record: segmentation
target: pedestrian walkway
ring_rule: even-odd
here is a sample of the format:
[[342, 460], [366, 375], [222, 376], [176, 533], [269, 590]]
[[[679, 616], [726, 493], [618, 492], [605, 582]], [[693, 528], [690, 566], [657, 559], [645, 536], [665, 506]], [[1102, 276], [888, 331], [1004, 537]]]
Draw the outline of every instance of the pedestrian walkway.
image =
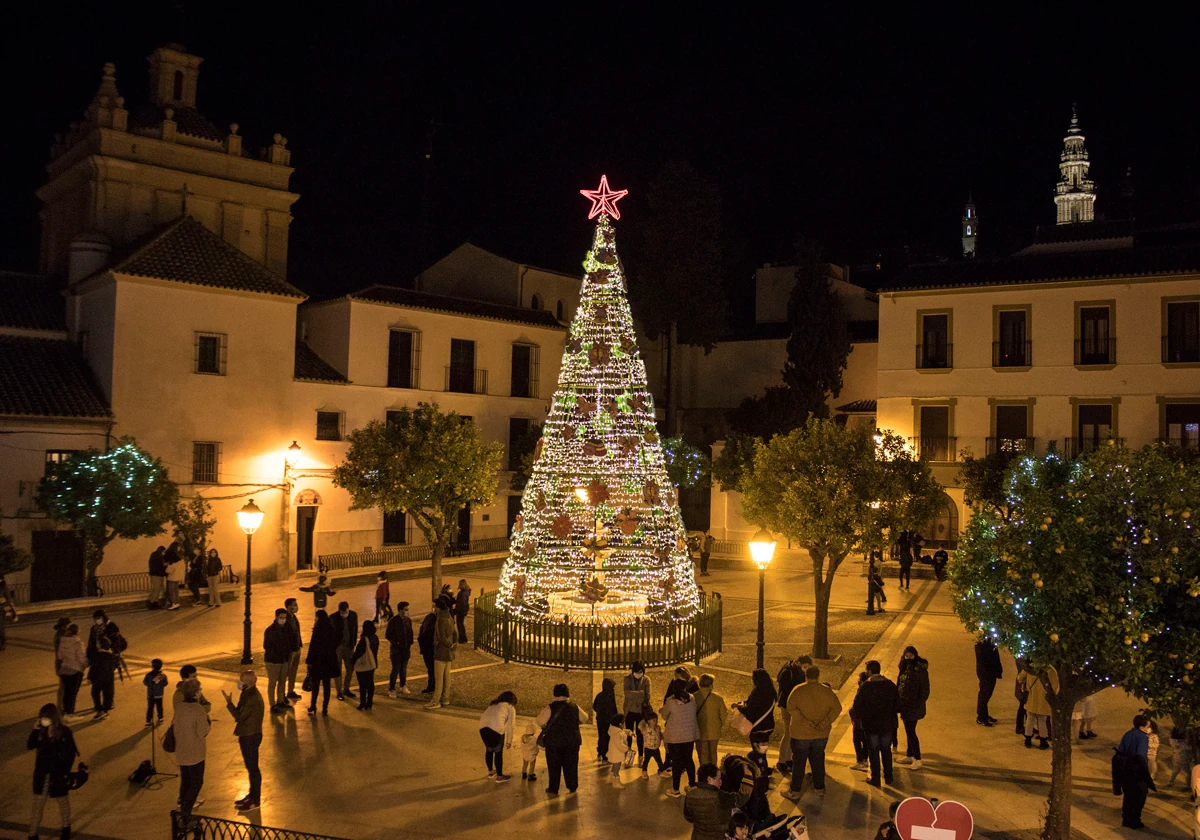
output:
[[[641, 780], [627, 770], [625, 790], [613, 790], [606, 780], [607, 766], [588, 762], [595, 730], [585, 726], [579, 793], [546, 797], [543, 757], [537, 782], [493, 783], [485, 774], [476, 711], [450, 708], [429, 712], [414, 703], [389, 700], [381, 690], [373, 712], [358, 712], [351, 703], [331, 703], [329, 718], [309, 718], [303, 713], [268, 717], [262, 751], [264, 782], [260, 823], [359, 840], [448, 837], [494, 840], [535, 836], [575, 838], [619, 837], [672, 840], [689, 836], [681, 802], [664, 798], [669, 780]], [[841, 721], [831, 737], [828, 791], [823, 803], [808, 793], [798, 805], [809, 818], [812, 840], [870, 840], [893, 800], [911, 794], [959, 800], [975, 811], [978, 834], [1037, 828], [1049, 783], [1049, 753], [1026, 749], [1013, 731], [1012, 660], [1007, 658], [991, 711], [1002, 722], [993, 728], [976, 727], [973, 641], [951, 613], [947, 585], [921, 580], [909, 596], [889, 589], [890, 607], [900, 612], [870, 652], [893, 678], [903, 646], [913, 643], [929, 661], [932, 687], [928, 717], [919, 725], [925, 764], [920, 772], [897, 768], [894, 789], [874, 790], [855, 770], [847, 721]], [[149, 733], [143, 728], [144, 694], [140, 679], [150, 656], [163, 656], [174, 681], [178, 663], [240, 650], [241, 610], [228, 605], [218, 610], [198, 608], [170, 613], [129, 613], [116, 616], [130, 642], [129, 659], [135, 682], [117, 685], [117, 707], [106, 721], [76, 726], [78, 745], [92, 767], [92, 780], [71, 798], [77, 837], [137, 840], [165, 837], [177, 791], [175, 780], [156, 790], [130, 786], [124, 779], [150, 751]], [[37, 708], [55, 695], [49, 653], [49, 623], [23, 622], [11, 628], [9, 649], [0, 655], [5, 677], [0, 693], [0, 838], [25, 837], [33, 756], [23, 746]], [[1100, 696], [1099, 738], [1076, 748], [1076, 827], [1097, 840], [1141, 835], [1119, 828], [1119, 803], [1107, 783], [1110, 747], [1127, 728], [1137, 705], [1114, 689]], [[219, 690], [233, 690], [234, 673], [201, 670], [201, 679], [214, 706], [201, 813], [238, 820], [232, 802], [245, 793], [245, 774]], [[1178, 789], [1151, 797], [1144, 817], [1152, 836], [1190, 837], [1186, 796]], [[774, 569], [768, 576], [772, 600], [812, 604], [811, 584], [806, 574]], [[753, 572], [717, 571], [710, 588], [747, 598], [757, 589]], [[255, 588], [255, 643], [285, 589]], [[834, 606], [858, 606], [862, 579], [849, 571], [834, 583]], [[393, 599], [423, 604], [430, 594], [426, 580], [393, 583]], [[369, 587], [339, 592], [365, 617]], [[467, 577], [475, 591], [495, 585], [494, 573]], [[768, 667], [775, 671], [784, 659], [784, 647], [770, 646]], [[301, 599], [304, 628], [311, 626], [312, 602]], [[772, 793], [775, 812], [790, 812], [792, 804]], [[562, 672], [545, 670], [545, 697]], [[746, 743], [722, 743], [721, 753], [747, 751]], [[173, 769], [173, 761], [159, 753], [159, 770]], [[590, 710], [591, 695], [574, 699]], [[56, 825], [53, 807], [46, 812], [50, 828]]]

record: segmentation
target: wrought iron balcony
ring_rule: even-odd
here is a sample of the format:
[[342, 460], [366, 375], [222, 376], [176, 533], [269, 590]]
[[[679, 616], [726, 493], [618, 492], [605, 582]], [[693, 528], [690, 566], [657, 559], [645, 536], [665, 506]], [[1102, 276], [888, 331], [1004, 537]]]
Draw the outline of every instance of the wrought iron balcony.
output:
[[1031, 365], [1031, 341], [994, 341], [992, 347], [992, 361], [993, 367], [1027, 367]]
[[909, 443], [911, 447], [921, 459], [933, 462], [951, 463], [957, 461], [957, 437], [938, 437], [922, 436], [909, 438]]
[[1094, 437], [1083, 438], [1074, 437], [1064, 439], [1064, 450], [1069, 458], [1076, 458], [1085, 453], [1094, 451], [1106, 445], [1123, 445], [1123, 438], [1113, 437], [1098, 438]]
[[1083, 340], [1075, 339], [1075, 364], [1080, 366], [1093, 365], [1110, 365], [1116, 363], [1116, 339], [1111, 338], [1098, 340], [1092, 339]]
[[487, 370], [449, 365], [446, 368], [446, 381], [445, 388], [446, 392], [477, 394], [487, 394]]
[[988, 437], [986, 441], [986, 450], [988, 455], [1000, 453], [1014, 456], [1035, 453], [1036, 449], [1035, 445], [1036, 439], [1032, 437]]
[[953, 345], [950, 343], [936, 344], [916, 344], [916, 369], [949, 369], [953, 367]]

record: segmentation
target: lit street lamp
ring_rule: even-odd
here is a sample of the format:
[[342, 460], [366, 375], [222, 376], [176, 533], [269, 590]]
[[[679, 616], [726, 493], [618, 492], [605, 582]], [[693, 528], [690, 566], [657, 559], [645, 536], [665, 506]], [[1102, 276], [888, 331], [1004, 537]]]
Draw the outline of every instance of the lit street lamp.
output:
[[251, 548], [253, 535], [260, 525], [264, 515], [251, 498], [247, 504], [237, 511], [237, 515], [240, 526], [247, 536], [246, 568], [245, 581], [244, 643], [241, 664], [246, 665], [252, 664], [251, 643]]
[[758, 623], [757, 630], [757, 668], [764, 668], [764, 650], [765, 646], [764, 633], [765, 572], [773, 557], [776, 545], [775, 539], [765, 529], [761, 529], [749, 540], [749, 547], [751, 556], [759, 571]]

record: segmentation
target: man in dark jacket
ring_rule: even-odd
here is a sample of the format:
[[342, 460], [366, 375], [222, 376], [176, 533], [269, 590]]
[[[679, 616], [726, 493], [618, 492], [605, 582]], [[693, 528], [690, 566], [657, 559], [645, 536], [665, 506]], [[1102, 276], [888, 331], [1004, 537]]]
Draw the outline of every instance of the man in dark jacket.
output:
[[303, 698], [294, 690], [303, 646], [301, 628], [298, 619], [298, 601], [294, 598], [287, 598], [284, 605], [287, 612], [286, 630], [288, 631], [290, 654], [287, 673], [287, 690], [286, 695], [289, 700], [297, 701]]
[[468, 640], [465, 625], [465, 620], [470, 610], [470, 603], [471, 589], [467, 583], [466, 579], [460, 579], [455, 600], [454, 613], [457, 627], [459, 644], [465, 644]]
[[161, 544], [149, 557], [148, 568], [150, 579], [150, 585], [148, 601], [152, 608], [160, 607], [165, 596], [166, 576], [166, 564], [164, 559], [166, 550]]
[[357, 613], [349, 608], [349, 602], [343, 601], [338, 604], [338, 610], [330, 618], [337, 647], [337, 654], [339, 662], [339, 676], [336, 681], [337, 685], [337, 699], [342, 700], [356, 697], [351, 688], [351, 681], [354, 677], [354, 652], [358, 640], [359, 626]]
[[412, 694], [407, 687], [407, 666], [411, 653], [411, 647], [414, 641], [411, 617], [409, 613], [409, 601], [398, 602], [396, 614], [388, 621], [385, 633], [385, 637], [389, 643], [391, 666], [389, 682], [389, 697], [395, 699], [397, 690], [397, 676], [400, 684], [399, 693], [406, 695]]
[[222, 691], [227, 703], [227, 707], [235, 722], [234, 734], [238, 738], [239, 746], [249, 778], [249, 793], [234, 803], [238, 811], [244, 812], [258, 809], [261, 797], [261, 772], [259, 766], [259, 750], [262, 740], [262, 730], [264, 715], [264, 700], [256, 686], [257, 676], [253, 670], [246, 670], [239, 677], [238, 687], [241, 692], [235, 707], [230, 693]]
[[608, 727], [613, 718], [618, 714], [615, 693], [615, 681], [604, 677], [601, 691], [595, 696], [592, 708], [597, 728], [597, 760], [603, 762], [608, 761], [609, 739]]
[[1002, 666], [999, 652], [990, 636], [983, 635], [975, 645], [976, 672], [979, 684], [977, 700], [977, 724], [990, 727], [998, 721], [990, 716], [988, 706], [998, 679], [1002, 677]]
[[879, 787], [881, 762], [884, 782], [892, 784], [892, 766], [891, 745], [896, 734], [900, 701], [898, 689], [894, 683], [881, 675], [881, 667], [879, 661], [871, 660], [864, 665], [869, 677], [859, 688], [851, 709], [851, 718], [860, 721], [866, 737], [870, 772], [869, 784]]
[[[750, 797], [745, 784], [747, 779], [743, 776], [743, 784], [738, 791], [726, 791], [721, 789], [722, 779], [717, 765], [705, 763], [697, 770], [699, 784], [688, 789], [684, 803], [684, 817], [693, 824], [691, 840], [720, 840], [724, 837], [733, 809], [742, 807]], [[749, 785], [754, 786], [752, 778]]]
[[291, 708], [286, 696], [286, 686], [287, 672], [291, 656], [291, 642], [287, 624], [287, 609], [281, 608], [275, 611], [275, 620], [264, 630], [264, 661], [268, 677], [268, 697], [272, 712], [282, 712]]
[[1140, 714], [1134, 717], [1132, 727], [1122, 738], [1116, 750], [1112, 763], [1113, 789], [1115, 794], [1123, 794], [1122, 811], [1122, 826], [1134, 829], [1144, 828], [1141, 816], [1149, 790], [1156, 790], [1148, 762], [1150, 722], [1146, 716]]
[[436, 627], [436, 615], [437, 603], [433, 602], [430, 613], [424, 618], [419, 630], [418, 639], [418, 646], [427, 670], [427, 687], [422, 690], [421, 694], [432, 694], [435, 686], [434, 645]]
[[[782, 716], [784, 733], [790, 732], [790, 712], [786, 709], [787, 698], [793, 688], [805, 682], [807, 668], [812, 665], [812, 658], [807, 655], [801, 655], [786, 663], [781, 669], [777, 677], [778, 693], [777, 704]], [[793, 761], [790, 739], [786, 734], [781, 740], [779, 760], [776, 767], [784, 776], [791, 771]]]
[[548, 786], [545, 793], [556, 796], [561, 776], [570, 793], [575, 793], [578, 783], [578, 756], [581, 743], [580, 723], [587, 721], [587, 715], [570, 700], [569, 687], [565, 684], [558, 684], [554, 686], [552, 702], [540, 712], [536, 719], [537, 724], [543, 727], [545, 751], [548, 774]]

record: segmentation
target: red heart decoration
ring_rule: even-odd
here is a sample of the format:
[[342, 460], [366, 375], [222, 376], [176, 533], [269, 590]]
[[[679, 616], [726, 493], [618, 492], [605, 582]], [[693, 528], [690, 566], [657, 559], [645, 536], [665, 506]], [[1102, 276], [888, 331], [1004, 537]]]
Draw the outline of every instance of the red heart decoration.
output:
[[936, 809], [927, 798], [911, 797], [904, 800], [898, 807], [894, 820], [898, 832], [902, 840], [970, 840], [975, 825], [970, 811], [962, 804], [954, 801], [941, 801]]

